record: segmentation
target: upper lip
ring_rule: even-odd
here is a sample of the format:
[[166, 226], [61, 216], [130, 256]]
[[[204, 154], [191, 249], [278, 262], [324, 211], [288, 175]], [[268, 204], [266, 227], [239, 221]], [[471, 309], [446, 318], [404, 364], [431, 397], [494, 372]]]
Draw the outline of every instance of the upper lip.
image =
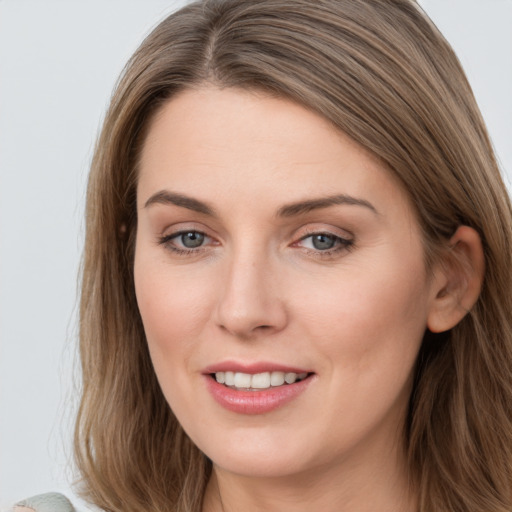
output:
[[286, 373], [311, 373], [311, 371], [307, 369], [298, 367], [285, 365], [278, 363], [261, 361], [259, 362], [250, 362], [224, 361], [210, 365], [204, 368], [202, 373], [207, 374], [230, 371], [250, 374], [254, 374], [278, 371]]

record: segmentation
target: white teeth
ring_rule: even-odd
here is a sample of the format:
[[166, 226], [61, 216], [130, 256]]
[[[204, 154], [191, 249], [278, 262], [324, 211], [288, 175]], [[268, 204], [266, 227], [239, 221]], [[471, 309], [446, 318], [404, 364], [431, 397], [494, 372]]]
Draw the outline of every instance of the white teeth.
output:
[[285, 376], [284, 372], [275, 371], [277, 372], [271, 372], [271, 385], [274, 386], [280, 386], [284, 384], [285, 380]]
[[285, 384], [291, 384], [306, 378], [308, 374], [303, 372], [299, 374], [292, 372], [285, 373], [280, 371], [257, 373], [259, 374], [250, 374], [239, 372], [234, 372], [229, 371], [225, 372], [216, 372], [215, 377], [216, 381], [221, 384], [232, 387], [244, 389], [267, 389], [271, 387], [277, 387]]
[[291, 384], [295, 382], [297, 377], [297, 374], [295, 373], [286, 373], [284, 379], [285, 377], [285, 381], [287, 384]]
[[251, 387], [257, 389], [265, 389], [270, 387], [271, 383], [271, 376], [269, 372], [265, 372], [267, 373], [262, 373], [253, 375], [251, 381]]
[[251, 384], [252, 376], [248, 374], [237, 372], [234, 377], [234, 386], [238, 388], [250, 388]]

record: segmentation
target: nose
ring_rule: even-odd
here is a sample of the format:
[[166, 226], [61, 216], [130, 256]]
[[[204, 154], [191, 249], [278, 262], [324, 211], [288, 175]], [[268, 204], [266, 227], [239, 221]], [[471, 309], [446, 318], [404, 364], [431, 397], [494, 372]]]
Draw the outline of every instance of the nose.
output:
[[219, 327], [240, 339], [251, 339], [264, 334], [269, 335], [279, 332], [287, 325], [287, 313], [284, 302], [280, 296], [280, 288], [278, 272], [265, 256], [253, 254], [235, 254], [226, 266], [215, 314], [215, 321]]

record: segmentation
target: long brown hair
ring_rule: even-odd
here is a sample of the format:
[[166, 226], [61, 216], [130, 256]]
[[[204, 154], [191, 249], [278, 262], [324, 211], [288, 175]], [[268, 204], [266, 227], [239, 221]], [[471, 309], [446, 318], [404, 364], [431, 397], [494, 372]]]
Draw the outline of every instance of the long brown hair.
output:
[[468, 82], [450, 46], [414, 0], [207, 0], [193, 3], [167, 18], [149, 35], [127, 65], [114, 94], [95, 150], [87, 193], [86, 234], [80, 316], [80, 350], [83, 375], [83, 392], [75, 433], [76, 460], [82, 476], [83, 495], [107, 512], [162, 511], [198, 512], [212, 465], [182, 430], [159, 389], [147, 349], [133, 286], [133, 260], [136, 213], [137, 161], [148, 125], [155, 112], [178, 91], [208, 82], [218, 86], [260, 89], [297, 102], [321, 115], [380, 158], [401, 181], [413, 200], [423, 233], [427, 269], [459, 224], [471, 226], [481, 235], [487, 269], [480, 299], [462, 321], [448, 333], [426, 335], [419, 355], [404, 437], [411, 477], [417, 486], [420, 512], [511, 512], [512, 500], [512, 212], [488, 136]]

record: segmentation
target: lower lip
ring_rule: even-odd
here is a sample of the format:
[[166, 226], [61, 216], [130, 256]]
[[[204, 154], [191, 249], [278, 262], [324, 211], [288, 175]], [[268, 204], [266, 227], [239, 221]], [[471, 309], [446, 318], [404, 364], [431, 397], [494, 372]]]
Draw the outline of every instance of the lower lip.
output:
[[267, 413], [285, 405], [303, 393], [309, 385], [313, 379], [311, 375], [303, 380], [292, 384], [288, 384], [264, 390], [252, 391], [244, 391], [233, 389], [219, 383], [209, 375], [205, 375], [207, 388], [217, 402], [226, 409], [236, 413], [251, 415]]

